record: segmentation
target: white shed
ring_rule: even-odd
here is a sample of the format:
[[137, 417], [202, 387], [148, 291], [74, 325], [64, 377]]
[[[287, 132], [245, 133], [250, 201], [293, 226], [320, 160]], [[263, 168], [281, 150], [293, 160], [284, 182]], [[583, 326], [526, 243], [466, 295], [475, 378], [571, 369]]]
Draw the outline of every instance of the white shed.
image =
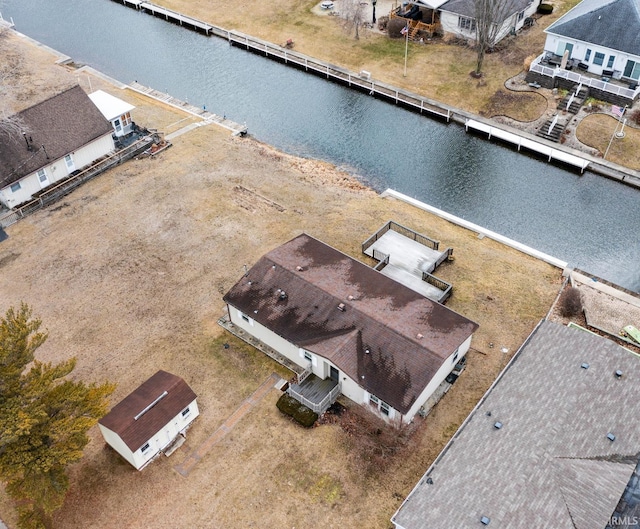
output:
[[139, 471], [156, 456], [169, 449], [186, 436], [185, 432], [199, 413], [195, 394], [182, 378], [161, 370], [151, 377], [119, 403], [104, 417], [99, 422], [99, 427], [106, 442]]
[[89, 97], [107, 120], [111, 123], [114, 130], [114, 134], [118, 137], [128, 134], [132, 131], [133, 124], [130, 113], [135, 107], [132, 105], [112, 95], [101, 90], [98, 90], [88, 95]]

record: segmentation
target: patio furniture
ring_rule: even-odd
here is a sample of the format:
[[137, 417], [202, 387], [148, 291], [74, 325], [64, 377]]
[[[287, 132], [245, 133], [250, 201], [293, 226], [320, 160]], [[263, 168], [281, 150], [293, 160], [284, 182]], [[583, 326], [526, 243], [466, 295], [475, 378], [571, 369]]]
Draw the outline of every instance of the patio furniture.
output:
[[580, 62], [579, 62], [577, 66], [577, 68], [583, 70], [583, 71], [587, 71], [589, 67], [588, 64], [587, 64]]

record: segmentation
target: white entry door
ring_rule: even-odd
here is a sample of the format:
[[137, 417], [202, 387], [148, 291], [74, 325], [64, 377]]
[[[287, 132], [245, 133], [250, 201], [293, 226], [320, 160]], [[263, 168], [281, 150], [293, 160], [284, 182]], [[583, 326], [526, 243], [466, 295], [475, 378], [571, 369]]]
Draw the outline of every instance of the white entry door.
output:
[[64, 158], [68, 173], [69, 174], [71, 174], [76, 169], [75, 164], [73, 158], [71, 154], [67, 154]]
[[38, 178], [41, 188], [43, 188], [47, 187], [50, 183], [48, 176], [45, 169], [39, 169], [37, 173]]

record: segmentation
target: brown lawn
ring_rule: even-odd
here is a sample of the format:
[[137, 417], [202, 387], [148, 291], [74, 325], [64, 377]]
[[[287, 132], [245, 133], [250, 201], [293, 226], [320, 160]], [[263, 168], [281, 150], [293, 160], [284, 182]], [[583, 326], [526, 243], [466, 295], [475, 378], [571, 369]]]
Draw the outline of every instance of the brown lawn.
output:
[[[0, 244], [0, 312], [25, 300], [43, 320], [50, 336], [37, 355], [54, 363], [74, 355], [79, 360], [74, 376], [87, 381], [111, 380], [119, 384], [112, 401], [120, 399], [160, 368], [184, 377], [198, 394], [201, 414], [189, 433], [187, 443], [170, 458], [161, 458], [139, 473], [106, 448], [96, 427], [82, 461], [72, 468], [72, 485], [66, 504], [55, 516], [55, 528], [268, 527], [346, 527], [387, 528], [392, 514], [519, 345], [548, 310], [561, 283], [559, 270], [403, 203], [382, 198], [328, 164], [290, 157], [249, 139], [231, 138], [227, 132], [208, 125], [176, 138], [174, 146], [156, 157], [131, 161], [91, 181], [56, 204], [7, 229], [9, 238]], [[361, 242], [390, 218], [454, 247], [456, 260], [437, 270], [455, 289], [449, 306], [480, 323], [465, 373], [427, 419], [417, 421], [410, 444], [375, 468], [353, 454], [360, 440], [334, 422], [305, 431], [284, 418], [274, 406], [279, 394], [274, 390], [199, 462], [186, 479], [173, 469], [201, 444], [273, 372], [288, 375], [270, 359], [225, 334], [215, 322], [225, 308], [220, 297], [262, 254], [304, 231], [359, 259]], [[38, 80], [38, 95], [77, 79], [35, 48], [12, 41], [12, 49], [29, 60], [20, 82]], [[182, 113], [93, 79], [91, 83], [135, 104], [136, 122], [172, 131], [187, 123]], [[6, 496], [0, 494], [0, 512], [10, 528], [17, 522]]]

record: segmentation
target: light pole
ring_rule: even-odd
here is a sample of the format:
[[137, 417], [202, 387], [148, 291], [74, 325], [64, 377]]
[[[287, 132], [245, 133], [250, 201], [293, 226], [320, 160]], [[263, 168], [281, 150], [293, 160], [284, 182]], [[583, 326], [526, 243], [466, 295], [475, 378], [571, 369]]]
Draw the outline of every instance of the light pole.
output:
[[377, 0], [372, 0], [373, 12], [373, 25], [377, 24], [376, 23], [376, 4]]

